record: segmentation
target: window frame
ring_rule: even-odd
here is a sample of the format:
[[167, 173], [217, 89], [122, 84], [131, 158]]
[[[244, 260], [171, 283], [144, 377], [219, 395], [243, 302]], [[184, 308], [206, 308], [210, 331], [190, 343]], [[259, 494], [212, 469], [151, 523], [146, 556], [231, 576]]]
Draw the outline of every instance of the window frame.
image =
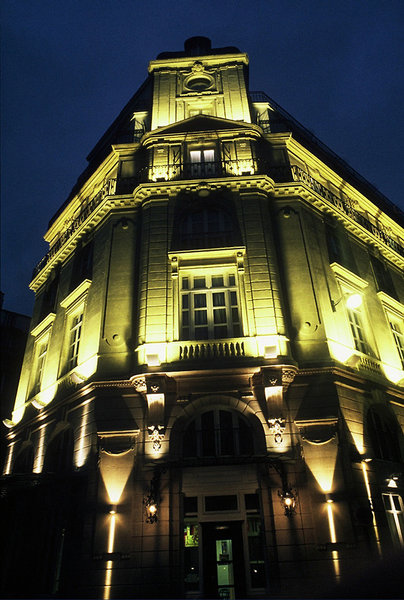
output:
[[357, 308], [348, 308], [344, 302], [341, 302], [344, 306], [347, 322], [354, 349], [357, 352], [373, 358], [377, 358], [375, 340], [366, 314], [365, 299], [365, 291], [368, 286], [368, 282], [335, 261], [329, 265], [337, 280], [340, 297], [338, 302], [349, 295], [358, 294], [362, 297], [362, 304]]
[[[394, 545], [398, 546], [400, 548], [404, 548], [404, 507], [403, 500], [400, 494], [389, 492], [382, 492], [383, 504], [385, 510], [387, 521]], [[398, 499], [398, 503], [400, 507], [399, 511], [396, 507], [393, 499], [394, 497]], [[389, 498], [390, 508], [386, 507], [386, 498]]]
[[[383, 307], [392, 341], [402, 370], [404, 371], [404, 305], [381, 290], [377, 295]], [[398, 332], [393, 329], [392, 324], [396, 325], [400, 331]]]
[[[30, 395], [36, 395], [41, 391], [42, 383], [45, 371], [49, 349], [53, 324], [56, 317], [56, 314], [52, 312], [47, 314], [47, 315], [30, 333], [35, 338], [34, 342], [33, 357], [31, 380], [29, 388], [30, 390]], [[40, 358], [43, 356], [40, 371], [38, 372]], [[41, 349], [45, 346], [46, 350], [41, 352]]]
[[191, 272], [195, 274], [199, 272], [203, 275], [204, 272], [212, 273], [214, 269], [219, 271], [228, 270], [235, 274], [236, 283], [238, 294], [237, 298], [239, 303], [238, 305], [240, 320], [240, 337], [245, 337], [248, 333], [248, 327], [245, 292], [244, 271], [245, 246], [237, 246], [212, 250], [208, 249], [187, 250], [168, 253], [168, 258], [171, 265], [171, 275], [173, 304], [172, 339], [179, 342], [181, 338], [181, 295], [180, 290], [181, 276], [187, 272]]
[[[216, 340], [242, 337], [242, 325], [236, 268], [218, 268], [206, 270], [185, 270], [181, 272], [179, 289], [180, 299], [180, 340]], [[223, 285], [214, 285], [214, 278], [223, 278]], [[205, 285], [201, 288], [195, 285], [197, 279], [204, 281]], [[191, 284], [187, 287], [183, 286], [186, 281]], [[199, 334], [206, 330], [206, 335]], [[221, 335], [219, 328], [224, 329]], [[197, 305], [197, 298], [201, 298], [199, 302]]]
[[[235, 458], [241, 456], [248, 456], [255, 453], [253, 432], [251, 426], [239, 412], [219, 406], [197, 414], [188, 423], [183, 432], [182, 441], [182, 455], [184, 459], [229, 458]], [[251, 445], [250, 452], [243, 453], [243, 448], [242, 437], [246, 432], [241, 430], [246, 426], [250, 435], [250, 441], [248, 445]], [[184, 441], [185, 437], [189, 431], [193, 434], [191, 453], [185, 452], [185, 445]], [[230, 428], [226, 425], [225, 421], [230, 414], [231, 418], [231, 436], [229, 437]], [[209, 420], [213, 423], [213, 428], [207, 428], [206, 425]], [[231, 439], [232, 450], [230, 451], [229, 439]], [[209, 448], [214, 450], [213, 454], [209, 452]], [[226, 417], [222, 417], [222, 413], [226, 415]], [[192, 453], [195, 447], [195, 454]]]
[[[65, 315], [64, 338], [63, 349], [60, 360], [60, 369], [61, 375], [66, 374], [75, 369], [80, 363], [81, 340], [83, 339], [83, 328], [85, 320], [85, 314], [88, 292], [91, 284], [91, 280], [85, 279], [60, 303], [61, 307], [65, 309]], [[79, 331], [79, 338], [74, 340], [74, 343], [71, 342], [72, 331], [76, 332]], [[71, 348], [74, 348], [73, 354], [69, 353]], [[74, 325], [76, 319], [81, 319]]]
[[[192, 145], [187, 148], [187, 162], [185, 166], [191, 178], [206, 177], [216, 177], [220, 172], [220, 155], [215, 144], [207, 144], [205, 145]], [[197, 158], [197, 153], [199, 153], [199, 161]], [[214, 154], [210, 157], [210, 153]]]

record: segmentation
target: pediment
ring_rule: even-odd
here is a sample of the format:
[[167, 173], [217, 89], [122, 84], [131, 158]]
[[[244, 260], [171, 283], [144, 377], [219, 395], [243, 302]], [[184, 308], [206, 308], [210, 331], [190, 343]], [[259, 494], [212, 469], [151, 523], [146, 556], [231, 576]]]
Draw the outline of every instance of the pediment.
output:
[[197, 115], [157, 129], [145, 135], [145, 139], [156, 136], [186, 133], [197, 132], [218, 131], [240, 129], [248, 131], [255, 131], [260, 132], [259, 128], [253, 124], [240, 121], [236, 121], [202, 114], [203, 115]]

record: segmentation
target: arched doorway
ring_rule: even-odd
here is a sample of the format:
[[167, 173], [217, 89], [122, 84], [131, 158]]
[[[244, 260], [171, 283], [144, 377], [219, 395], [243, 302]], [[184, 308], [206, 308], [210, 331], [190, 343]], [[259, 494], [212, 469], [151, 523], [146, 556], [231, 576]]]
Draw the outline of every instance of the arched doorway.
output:
[[183, 576], [185, 596], [190, 597], [199, 594], [207, 598], [242, 598], [254, 593], [261, 594], [265, 593], [267, 579], [264, 552], [265, 544], [260, 495], [260, 479], [258, 454], [263, 450], [264, 438], [261, 424], [254, 415], [245, 415], [224, 405], [213, 408], [210, 404], [209, 409], [201, 410], [182, 429], [182, 470], [181, 477], [183, 540]]

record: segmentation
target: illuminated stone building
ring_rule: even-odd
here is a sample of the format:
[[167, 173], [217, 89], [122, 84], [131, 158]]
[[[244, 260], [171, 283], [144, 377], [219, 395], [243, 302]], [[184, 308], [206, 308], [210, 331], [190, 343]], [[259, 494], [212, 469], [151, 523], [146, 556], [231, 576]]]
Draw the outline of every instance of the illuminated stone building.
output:
[[255, 598], [324, 595], [356, 568], [358, 573], [403, 545], [404, 305], [404, 240], [403, 213], [265, 94], [248, 91], [248, 56], [234, 47], [212, 49], [207, 38], [190, 38], [182, 52], [167, 52], [150, 62], [147, 79], [90, 153], [88, 166], [47, 228], [48, 253], [35, 269], [30, 286], [37, 297], [14, 409], [6, 423], [9, 450], [2, 480], [4, 510], [2, 578], [4, 591], [22, 595], [112, 598], [181, 597]]

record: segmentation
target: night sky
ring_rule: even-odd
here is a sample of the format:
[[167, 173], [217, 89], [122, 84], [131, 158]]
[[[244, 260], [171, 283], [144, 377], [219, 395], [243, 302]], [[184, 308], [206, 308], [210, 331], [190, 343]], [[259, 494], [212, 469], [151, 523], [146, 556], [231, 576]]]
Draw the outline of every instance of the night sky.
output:
[[307, 1], [267, 0], [182, 0], [169, 2], [157, 0], [2, 0], [2, 290], [5, 294], [3, 308], [31, 315], [34, 295], [28, 288], [32, 269], [47, 251], [43, 237], [49, 220], [63, 202], [86, 165], [86, 156], [126, 103], [147, 76], [147, 64], [161, 52], [182, 50], [185, 39], [198, 34], [211, 38], [213, 47], [236, 46], [250, 57], [250, 90], [263, 90], [395, 203], [404, 208], [403, 186], [404, 80], [404, 0], [333, 0]]

